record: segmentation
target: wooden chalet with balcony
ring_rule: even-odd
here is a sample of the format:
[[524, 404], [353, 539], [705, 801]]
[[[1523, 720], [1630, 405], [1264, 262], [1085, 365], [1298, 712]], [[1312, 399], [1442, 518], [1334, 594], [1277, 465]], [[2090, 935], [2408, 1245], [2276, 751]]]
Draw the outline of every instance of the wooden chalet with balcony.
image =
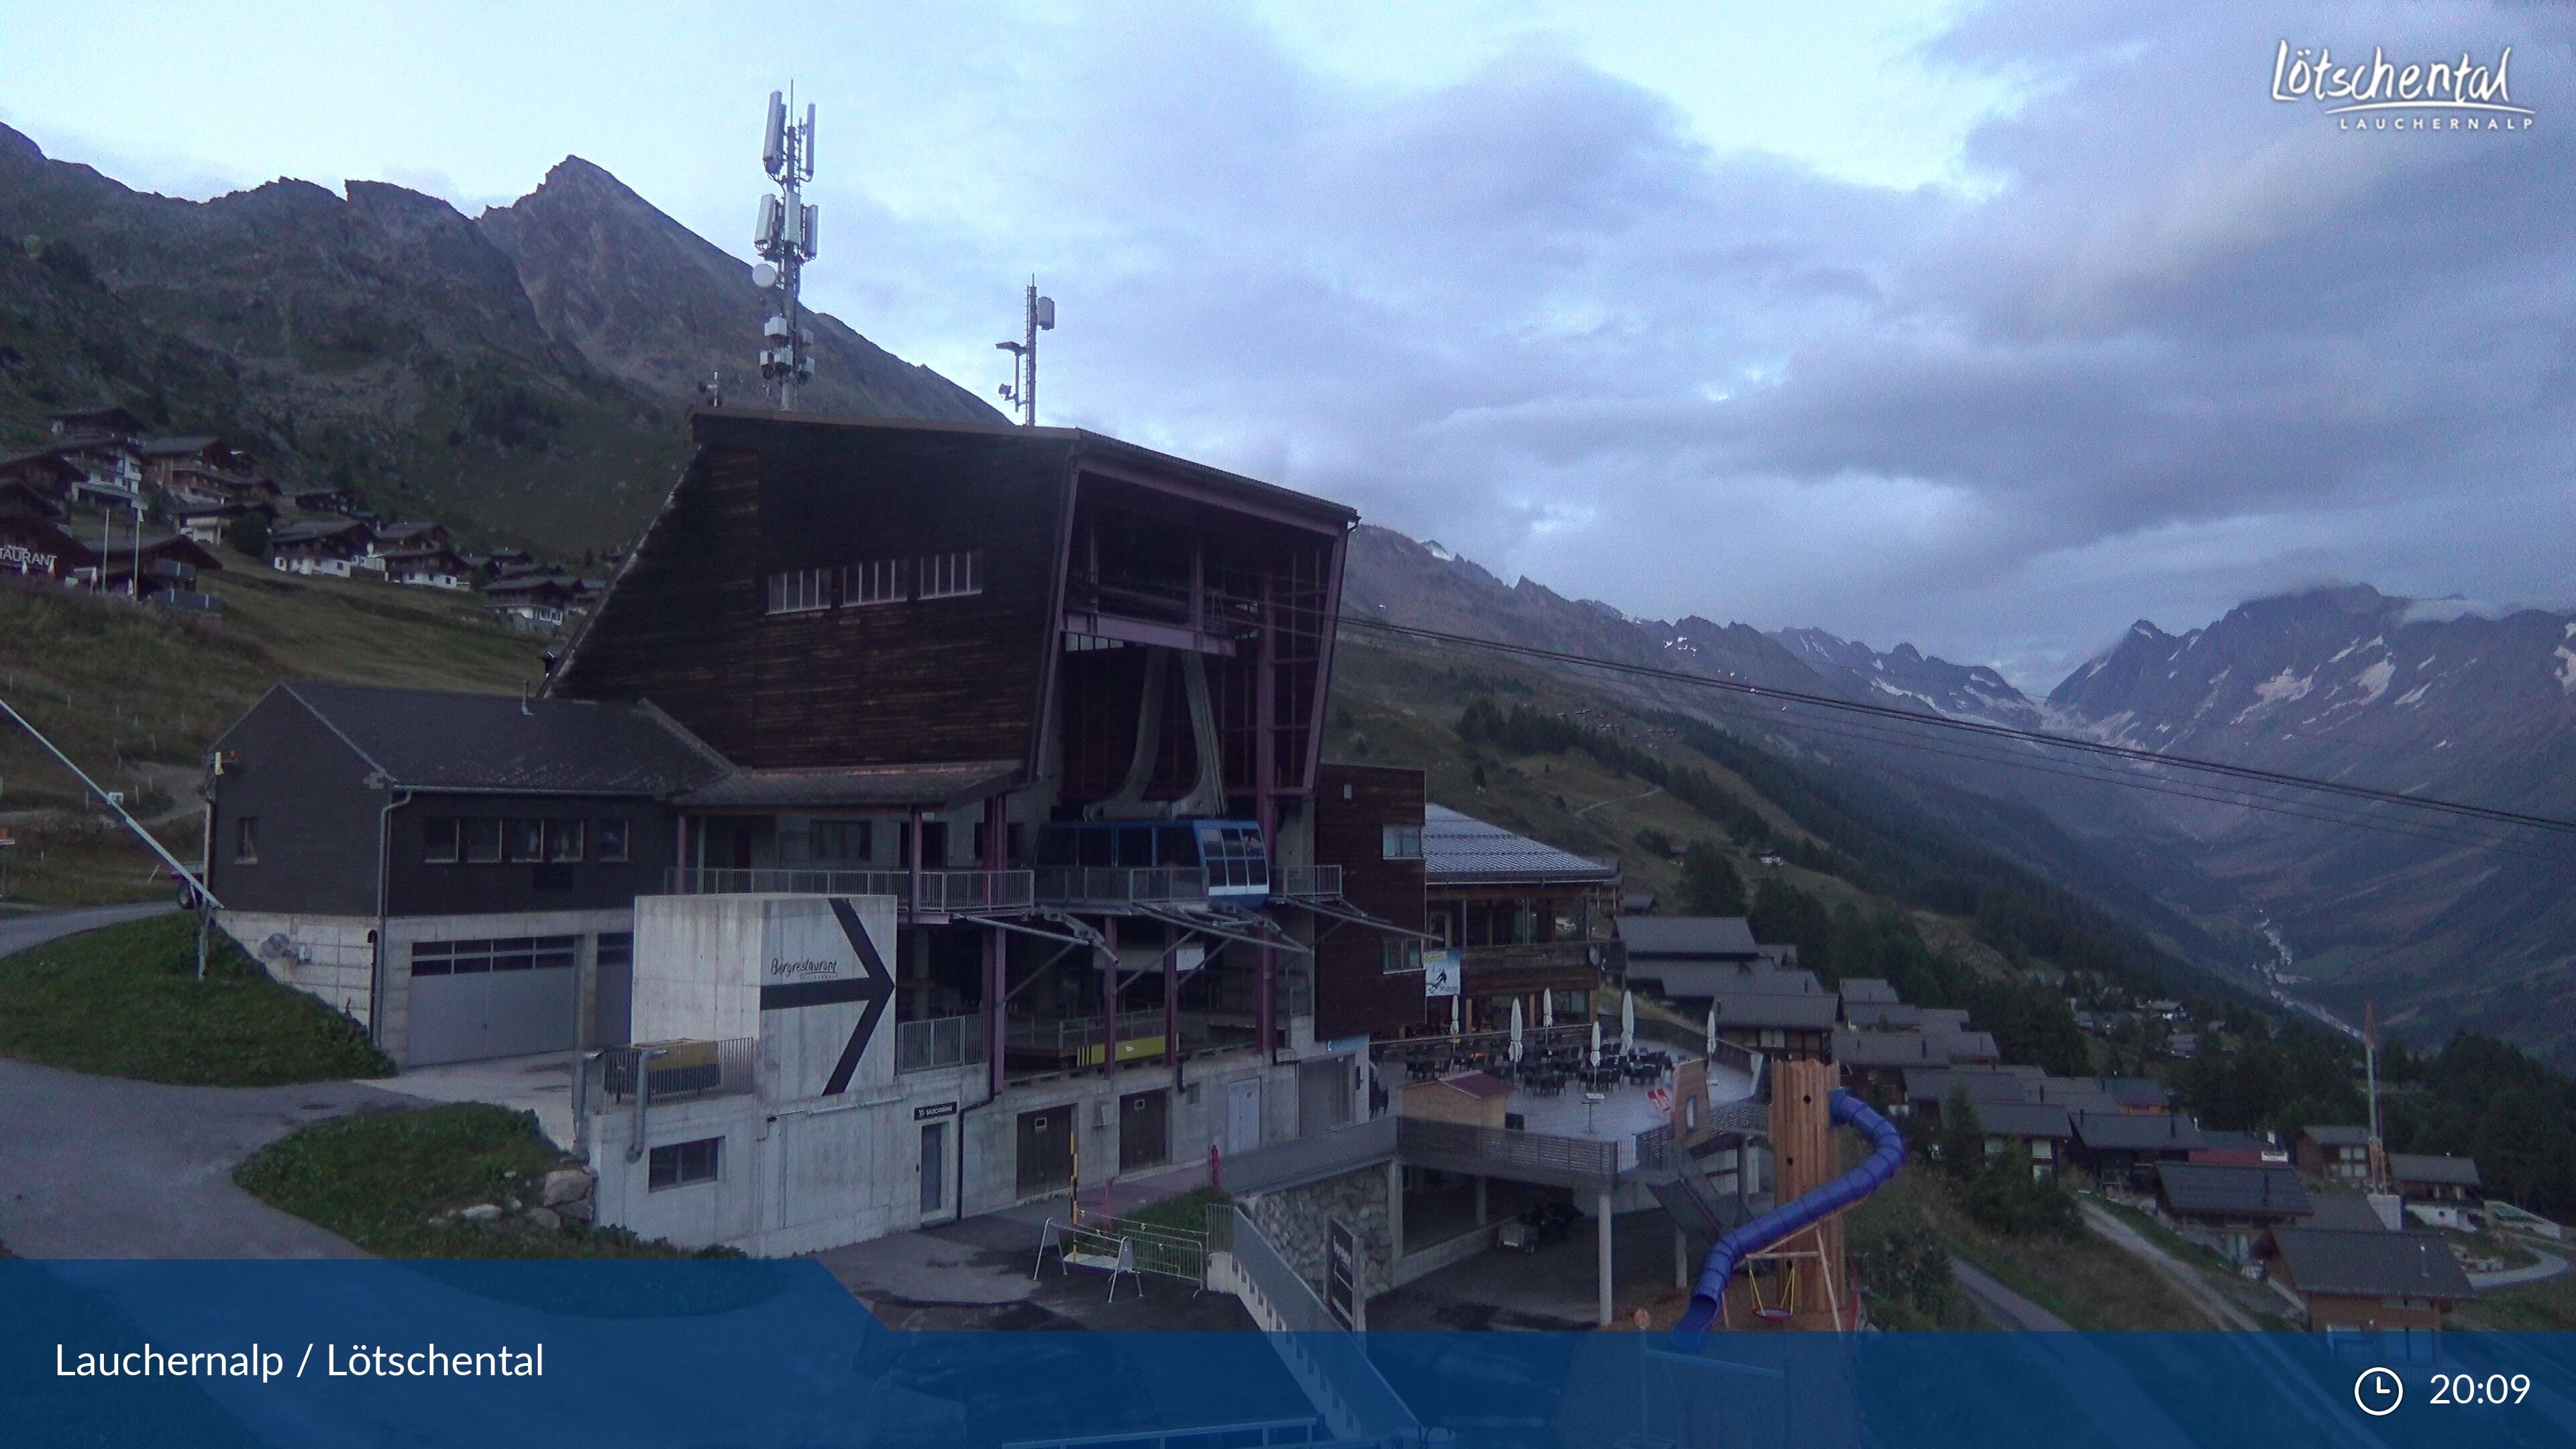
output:
[[1391, 832], [1383, 849], [1392, 854], [1409, 848], [1423, 859], [1428, 929], [1437, 940], [1433, 948], [1454, 951], [1459, 969], [1462, 1024], [1469, 1031], [1501, 1029], [1515, 1000], [1522, 1002], [1525, 1022], [1538, 1023], [1551, 1012], [1565, 1020], [1594, 1015], [1597, 990], [1621, 976], [1625, 957], [1614, 928], [1623, 872], [1617, 861], [1593, 861], [1443, 807], [1427, 806], [1420, 832], [1409, 840]]

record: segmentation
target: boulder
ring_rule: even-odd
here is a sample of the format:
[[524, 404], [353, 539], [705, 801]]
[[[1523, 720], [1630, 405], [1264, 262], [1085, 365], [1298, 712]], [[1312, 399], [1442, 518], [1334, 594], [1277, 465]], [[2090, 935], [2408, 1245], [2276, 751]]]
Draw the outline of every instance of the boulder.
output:
[[562, 1220], [556, 1212], [544, 1207], [531, 1207], [524, 1212], [523, 1217], [527, 1225], [542, 1231], [551, 1232], [559, 1230], [562, 1225]]
[[585, 1168], [567, 1167], [550, 1171], [543, 1179], [538, 1197], [541, 1205], [552, 1208], [590, 1197], [594, 1183], [594, 1175]]
[[481, 1227], [491, 1226], [500, 1219], [503, 1210], [496, 1204], [484, 1203], [465, 1208], [458, 1215], [461, 1220], [470, 1225]]
[[569, 1200], [553, 1209], [561, 1218], [571, 1221], [587, 1223], [593, 1219], [593, 1204], [588, 1198]]

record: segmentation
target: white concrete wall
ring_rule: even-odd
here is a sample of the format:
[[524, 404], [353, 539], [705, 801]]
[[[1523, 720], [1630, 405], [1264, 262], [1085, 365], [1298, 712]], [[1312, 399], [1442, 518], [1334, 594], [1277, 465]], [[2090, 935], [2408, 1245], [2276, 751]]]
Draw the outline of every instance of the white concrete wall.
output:
[[[371, 1021], [374, 960], [374, 918], [232, 911], [217, 912], [218, 923], [252, 959], [259, 962], [273, 979], [307, 992], [363, 1022]], [[268, 942], [281, 935], [285, 939], [281, 949], [270, 950]]]

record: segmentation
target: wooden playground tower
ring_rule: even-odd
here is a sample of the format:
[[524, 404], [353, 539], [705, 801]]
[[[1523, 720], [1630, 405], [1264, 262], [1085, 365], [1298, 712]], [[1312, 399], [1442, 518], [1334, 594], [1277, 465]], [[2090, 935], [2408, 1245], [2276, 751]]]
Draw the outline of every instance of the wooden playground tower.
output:
[[[1852, 1331], [1858, 1328], [1859, 1304], [1847, 1271], [1841, 1215], [1836, 1213], [1746, 1257], [1742, 1269], [1743, 1287], [1724, 1296], [1725, 1327], [1743, 1330], [1803, 1330]], [[1843, 1171], [1829, 1114], [1831, 1099], [1840, 1082], [1840, 1066], [1830, 1062], [1782, 1061], [1771, 1063], [1770, 1133], [1774, 1160], [1774, 1201], [1785, 1204], [1824, 1185]]]

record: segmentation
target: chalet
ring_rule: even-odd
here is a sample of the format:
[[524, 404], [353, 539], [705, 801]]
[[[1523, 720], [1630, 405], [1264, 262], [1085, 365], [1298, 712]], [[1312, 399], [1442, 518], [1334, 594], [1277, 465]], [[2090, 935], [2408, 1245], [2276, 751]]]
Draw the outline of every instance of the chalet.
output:
[[1337, 862], [1341, 898], [1354, 910], [1411, 934], [1357, 930], [1325, 930], [1314, 943], [1315, 1035], [1326, 1040], [1399, 1033], [1428, 1025], [1447, 1030], [1448, 1002], [1428, 996], [1431, 979], [1424, 969], [1424, 950], [1440, 942], [1428, 934], [1423, 832], [1427, 814], [1424, 774], [1418, 769], [1325, 763], [1319, 765], [1314, 848], [1316, 859]]
[[131, 443], [139, 439], [144, 430], [141, 420], [122, 407], [105, 407], [59, 411], [47, 414], [50, 434], [59, 439], [111, 438]]
[[127, 541], [111, 540], [100, 565], [82, 572], [106, 592], [200, 612], [220, 612], [221, 601], [199, 588], [199, 573], [222, 570], [223, 565], [210, 551], [182, 533], [138, 533]]
[[445, 525], [424, 521], [402, 521], [376, 525], [372, 530], [377, 554], [414, 552], [424, 550], [447, 550], [452, 548], [452, 539]]
[[2273, 1262], [2271, 1277], [2300, 1306], [2310, 1330], [2414, 1331], [2439, 1330], [2450, 1306], [2477, 1296], [2460, 1263], [2437, 1236], [2413, 1232], [2339, 1231], [2282, 1227], [2272, 1231]]
[[382, 551], [377, 556], [388, 580], [396, 584], [431, 587], [461, 591], [470, 587], [468, 569], [453, 552], [443, 547], [426, 546]]
[[2162, 1082], [2149, 1078], [2119, 1077], [2096, 1078], [2102, 1089], [2113, 1098], [2121, 1112], [2136, 1115], [2162, 1116], [2170, 1113], [2172, 1096], [2170, 1088]]
[[1847, 1010], [1854, 1005], [1891, 1006], [1900, 1004], [1901, 999], [1892, 984], [1882, 979], [1870, 978], [1847, 978], [1840, 984], [1839, 992]]
[[147, 439], [139, 444], [145, 483], [183, 502], [275, 505], [280, 492], [274, 483], [257, 474], [249, 457], [215, 434]]
[[2167, 1160], [2154, 1167], [2156, 1197], [2160, 1212], [2182, 1235], [2212, 1248], [2228, 1261], [2240, 1264], [2252, 1262], [2265, 1236], [2277, 1227], [2306, 1220], [2314, 1213], [2312, 1201], [2290, 1166], [2248, 1166], [2207, 1164]]
[[1902, 1071], [1901, 1092], [1888, 1092], [1882, 1097], [1898, 1115], [1916, 1115], [1936, 1124], [1954, 1088], [1966, 1091], [1971, 1102], [1981, 1107], [1990, 1103], [2020, 1103], [2033, 1101], [2040, 1071], [2037, 1067], [1997, 1066], [1950, 1069], [1946, 1067], [1907, 1067]]
[[1813, 976], [1766, 954], [1743, 917], [1623, 917], [1618, 921], [1629, 985], [1662, 996], [1684, 1006], [1722, 995], [1773, 994], [1830, 996]]
[[2399, 1200], [2393, 1194], [2369, 1195], [2340, 1192], [2317, 1191], [2310, 1193], [2311, 1210], [2308, 1216], [2285, 1226], [2334, 1231], [2380, 1231], [2395, 1232], [2404, 1230], [2404, 1215]]
[[1525, 1020], [1534, 1024], [1544, 1017], [1542, 997], [1553, 992], [1560, 1020], [1593, 1014], [1596, 990], [1623, 970], [1623, 946], [1613, 933], [1621, 867], [1574, 855], [1438, 805], [1430, 805], [1418, 838], [1389, 837], [1388, 850], [1418, 849], [1424, 861], [1427, 927], [1439, 949], [1454, 951], [1459, 969], [1461, 1019], [1470, 1030], [1502, 1028], [1514, 1000], [1523, 1003]]
[[302, 514], [347, 516], [355, 500], [349, 489], [334, 485], [309, 485], [284, 490], [280, 501]]
[[1643, 891], [1630, 891], [1622, 894], [1619, 905], [1619, 915], [1623, 917], [1632, 916], [1653, 916], [1659, 913], [1659, 901], [1655, 893]]
[[2074, 1114], [2075, 1154], [2099, 1182], [2145, 1191], [2156, 1168], [2165, 1163], [2188, 1163], [2189, 1154], [2203, 1145], [2198, 1126], [2186, 1117], [2083, 1112]]
[[2045, 1181], [2054, 1177], [2064, 1161], [2074, 1132], [2069, 1112], [2061, 1107], [2040, 1103], [1996, 1101], [1980, 1104], [1974, 1109], [1985, 1138], [1985, 1153], [1989, 1160], [2004, 1156], [2016, 1143], [2025, 1150], [2035, 1180]]
[[210, 813], [209, 887], [224, 904], [223, 925], [278, 977], [365, 1021], [378, 1045], [404, 1067], [625, 1041], [625, 977], [636, 894], [656, 889], [676, 847], [665, 796], [724, 774], [726, 763], [652, 708], [305, 683], [277, 684], [214, 744], [225, 760]]
[[98, 552], [66, 531], [60, 522], [37, 511], [0, 499], [0, 574], [68, 581], [77, 571], [94, 570], [99, 560]]
[[270, 539], [271, 565], [275, 570], [309, 576], [350, 577], [353, 568], [370, 554], [373, 539], [365, 524], [351, 520], [306, 520], [288, 524], [273, 531]]
[[1676, 1004], [1691, 1012], [1715, 1010], [1720, 1039], [1734, 1046], [1772, 1058], [1799, 1060], [1829, 1060], [1839, 999], [1830, 992], [1798, 993], [1763, 991], [1728, 991], [1678, 999]]
[[2371, 1136], [2367, 1127], [2351, 1125], [2309, 1125], [2301, 1128], [2293, 1137], [2293, 1156], [2299, 1171], [2311, 1177], [2343, 1182], [2364, 1182], [2370, 1179]]
[[2477, 1164], [2472, 1158], [2406, 1153], [2388, 1154], [2389, 1175], [2393, 1187], [2405, 1198], [2408, 1213], [2433, 1226], [2465, 1231], [2475, 1226], [2470, 1217], [2483, 1200], [2482, 1182]]
[[0, 455], [0, 489], [25, 493], [29, 498], [42, 500], [47, 510], [59, 518], [64, 504], [72, 497], [74, 486], [86, 478], [86, 469], [68, 458], [57, 448], [48, 447]]
[[488, 608], [501, 622], [531, 632], [549, 635], [561, 627], [574, 600], [575, 593], [568, 582], [544, 575], [517, 579], [505, 579], [485, 585], [482, 591]]
[[2025, 1099], [2057, 1106], [2072, 1112], [2114, 1113], [2118, 1111], [2117, 1099], [2103, 1087], [2103, 1078], [2063, 1078], [2042, 1075], [2025, 1081]]
[[[144, 480], [143, 455], [133, 433], [104, 423], [96, 427], [68, 426], [58, 419], [55, 440], [47, 450], [79, 470], [81, 476], [70, 483], [69, 501], [104, 507], [135, 507], [142, 500]], [[131, 419], [119, 409], [110, 409], [94, 415]]]
[[200, 545], [210, 547], [220, 542], [226, 532], [239, 518], [255, 515], [274, 520], [276, 511], [272, 505], [225, 502], [199, 502], [174, 505], [169, 511], [180, 533]]
[[1902, 1085], [1906, 1071], [1938, 1067], [1986, 1065], [1999, 1061], [1999, 1051], [1991, 1034], [1977, 1031], [1934, 1033], [1835, 1031], [1830, 1044], [1832, 1059], [1844, 1067], [1846, 1075], [1874, 1097]]

